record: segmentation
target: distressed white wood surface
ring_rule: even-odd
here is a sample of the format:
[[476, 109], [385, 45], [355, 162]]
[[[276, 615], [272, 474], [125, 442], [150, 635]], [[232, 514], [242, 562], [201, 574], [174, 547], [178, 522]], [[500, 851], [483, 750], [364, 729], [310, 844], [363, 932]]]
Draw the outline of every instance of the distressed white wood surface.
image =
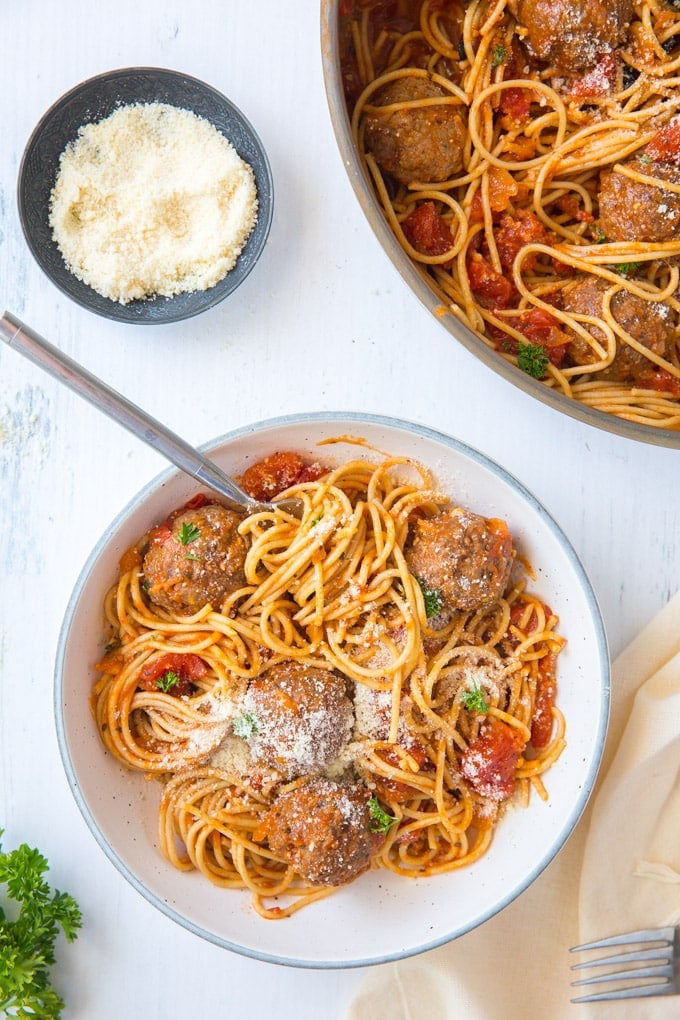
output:
[[[599, 599], [615, 655], [679, 587], [676, 539], [680, 529], [679, 452], [632, 443], [561, 417], [493, 375], [452, 340], [407, 290], [380, 249], [353, 196], [332, 135], [321, 74], [318, 5], [242, 0], [154, 0], [93, 4], [78, 0], [5, 0], [0, 4], [2, 137], [0, 168], [0, 303], [195, 444], [252, 420], [307, 410], [364, 410], [408, 418], [450, 433], [487, 453], [524, 481], [564, 528], [582, 559]], [[362, 972], [312, 972], [269, 966], [222, 951], [190, 934], [154, 910], [118, 875], [91, 838], [70, 794], [59, 760], [52, 711], [52, 673], [58, 631], [71, 588], [92, 546], [127, 500], [165, 465], [156, 454], [5, 347], [0, 352], [0, 820], [7, 848], [25, 840], [48, 853], [53, 883], [76, 894], [85, 914], [85, 928], [73, 947], [60, 946], [55, 978], [73, 1020], [261, 1013], [287, 1018], [342, 1016]], [[24, 144], [38, 118], [57, 97], [78, 81], [111, 67], [153, 64], [178, 69], [210, 82], [240, 106], [259, 132], [272, 161], [277, 204], [269, 244], [257, 268], [230, 300], [199, 318], [164, 328], [115, 325], [75, 307], [48, 282], [32, 260], [21, 234], [15, 201], [16, 175]]]

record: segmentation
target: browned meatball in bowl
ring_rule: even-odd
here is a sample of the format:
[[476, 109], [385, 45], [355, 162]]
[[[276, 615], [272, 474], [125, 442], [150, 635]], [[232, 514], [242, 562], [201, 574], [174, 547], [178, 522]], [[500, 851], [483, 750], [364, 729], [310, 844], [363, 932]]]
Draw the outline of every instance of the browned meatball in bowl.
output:
[[354, 719], [353, 704], [347, 692], [347, 680], [327, 670], [290, 660], [272, 666], [250, 683], [241, 705], [241, 717], [247, 720], [246, 737], [254, 756], [290, 778], [320, 772], [336, 758], [351, 736]]
[[594, 68], [603, 55], [614, 50], [624, 42], [633, 11], [632, 0], [515, 0], [508, 5], [525, 33], [522, 37], [530, 54], [536, 58], [549, 64], [562, 74], [569, 76], [578, 76]]
[[[672, 340], [674, 323], [669, 308], [660, 302], [648, 301], [626, 290], [619, 290], [611, 299], [610, 310], [617, 323], [636, 340], [658, 356], [666, 357]], [[604, 295], [611, 285], [608, 281], [598, 277], [587, 277], [564, 289], [563, 302], [565, 310], [578, 314], [602, 318]], [[655, 369], [655, 365], [643, 354], [617, 338], [617, 350], [612, 363], [598, 373], [599, 377], [614, 381], [644, 384], [644, 375]], [[587, 365], [599, 360], [596, 352], [581, 338], [576, 336], [566, 350], [573, 363]], [[596, 325], [586, 324], [588, 331], [606, 348], [606, 335]]]
[[451, 507], [432, 517], [417, 520], [413, 526], [411, 539], [405, 555], [409, 570], [424, 587], [436, 591], [445, 610], [456, 609], [470, 611], [490, 603], [502, 596], [507, 586], [514, 557], [512, 539], [505, 523], [499, 520], [488, 520], [466, 509]]
[[290, 864], [299, 875], [312, 885], [338, 886], [352, 881], [369, 867], [371, 854], [381, 845], [384, 837], [372, 830], [371, 791], [362, 783], [337, 782], [323, 777], [312, 777], [280, 795], [265, 817], [254, 838], [268, 840], [270, 849]]
[[680, 167], [669, 164], [635, 158], [623, 164], [641, 175], [659, 180], [659, 186], [634, 179], [615, 170], [603, 172], [600, 180], [599, 203], [600, 225], [608, 241], [665, 242], [678, 239], [680, 235], [680, 194], [664, 187], [664, 181], [680, 186]]
[[169, 611], [184, 614], [195, 613], [208, 602], [218, 609], [225, 596], [245, 584], [244, 565], [248, 545], [237, 530], [242, 518], [236, 513], [218, 504], [209, 504], [180, 512], [150, 533], [148, 547], [143, 562], [143, 575], [148, 596], [153, 603]]
[[[365, 143], [382, 169], [404, 185], [416, 180], [421, 181], [441, 182], [459, 172], [462, 166], [462, 156], [466, 133], [465, 121], [457, 105], [443, 104], [406, 108], [383, 112], [373, 109], [365, 114]], [[426, 78], [410, 76], [396, 79], [379, 89], [369, 100], [371, 108], [420, 100], [445, 97], [451, 95], [436, 83]]]

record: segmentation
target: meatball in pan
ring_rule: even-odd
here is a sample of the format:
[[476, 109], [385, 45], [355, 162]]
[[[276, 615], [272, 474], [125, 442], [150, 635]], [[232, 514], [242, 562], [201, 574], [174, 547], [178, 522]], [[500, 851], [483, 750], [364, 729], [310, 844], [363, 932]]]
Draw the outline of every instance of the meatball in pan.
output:
[[463, 115], [457, 105], [439, 103], [381, 111], [379, 107], [424, 100], [443, 99], [451, 95], [436, 83], [425, 77], [410, 76], [395, 79], [382, 87], [370, 98], [364, 121], [364, 142], [380, 167], [398, 181], [407, 185], [413, 181], [441, 182], [453, 176], [461, 170], [467, 129]]
[[599, 196], [600, 226], [608, 241], [621, 242], [651, 242], [662, 243], [677, 240], [680, 229], [680, 194], [663, 186], [665, 182], [680, 186], [680, 166], [635, 158], [623, 164], [635, 173], [658, 182], [658, 184], [636, 179], [616, 170], [605, 171], [601, 174]]
[[625, 40], [633, 12], [633, 0], [510, 0], [508, 6], [518, 22], [520, 34], [531, 56], [550, 65], [560, 74], [570, 77], [576, 77], [593, 70], [603, 56], [621, 46]]
[[[665, 304], [647, 300], [622, 288], [611, 297], [610, 306], [612, 316], [625, 332], [654, 354], [667, 359], [673, 344], [674, 324], [670, 310]], [[644, 375], [655, 369], [655, 364], [642, 353], [617, 337], [617, 348], [612, 363], [597, 373], [599, 377], [613, 381], [644, 385]], [[597, 277], [587, 277], [566, 288], [563, 294], [563, 305], [566, 311], [595, 318], [603, 318], [604, 295], [611, 285], [607, 280]], [[582, 337], [575, 336], [567, 348], [567, 353], [574, 364], [585, 366], [599, 360], [597, 354]], [[587, 330], [606, 348], [606, 336], [596, 324], [584, 324]]]

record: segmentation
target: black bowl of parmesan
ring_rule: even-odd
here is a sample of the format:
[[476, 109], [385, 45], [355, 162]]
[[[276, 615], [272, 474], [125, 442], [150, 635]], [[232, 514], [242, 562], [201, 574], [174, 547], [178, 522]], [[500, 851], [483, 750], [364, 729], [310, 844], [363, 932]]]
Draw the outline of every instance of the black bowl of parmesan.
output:
[[79, 84], [58, 99], [43, 116], [28, 139], [19, 171], [18, 206], [23, 231], [33, 256], [54, 284], [80, 305], [109, 319], [138, 324], [167, 323], [185, 319], [215, 306], [236, 289], [251, 272], [267, 241], [273, 214], [273, 182], [268, 157], [252, 125], [229, 99], [202, 81], [173, 70], [145, 67], [112, 70]]

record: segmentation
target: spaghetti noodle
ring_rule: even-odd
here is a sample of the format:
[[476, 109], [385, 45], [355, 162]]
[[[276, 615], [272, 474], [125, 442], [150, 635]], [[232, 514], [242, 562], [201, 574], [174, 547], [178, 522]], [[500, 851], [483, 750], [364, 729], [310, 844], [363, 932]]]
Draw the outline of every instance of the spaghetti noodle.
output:
[[[563, 715], [555, 705], [557, 658], [565, 640], [556, 632], [557, 616], [526, 588], [528, 575], [504, 523], [453, 505], [424, 468], [406, 459], [353, 460], [334, 469], [306, 464], [287, 452], [265, 460], [244, 475], [243, 486], [259, 499], [298, 477], [286, 491], [304, 502], [301, 520], [277, 508], [240, 519], [237, 531], [244, 548], [243, 560], [227, 562], [238, 588], [227, 582], [221, 602], [183, 612], [166, 608], [169, 588], [178, 584], [188, 605], [193, 601], [188, 584], [203, 585], [217, 543], [202, 532], [210, 499], [196, 499], [146, 535], [122, 558], [119, 576], [104, 603], [109, 640], [92, 696], [93, 711], [104, 745], [122, 764], [160, 781], [159, 840], [163, 853], [178, 870], [198, 869], [219, 887], [250, 890], [255, 910], [266, 919], [287, 916], [373, 867], [412, 877], [432, 875], [466, 866], [484, 854], [510, 797], [526, 804], [532, 790], [546, 799], [542, 777], [565, 747]], [[278, 485], [255, 490], [252, 482], [274, 463]], [[165, 547], [166, 577], [160, 584], [155, 545]], [[431, 582], [448, 562], [453, 576], [434, 589]]]
[[[344, 0], [339, 7], [342, 75], [356, 146], [394, 235], [441, 299], [443, 308], [460, 319], [503, 358], [576, 401], [627, 420], [659, 428], [680, 429], [679, 273], [680, 223], [680, 9], [664, 0], [471, 0]], [[581, 289], [595, 279], [599, 293]]]

